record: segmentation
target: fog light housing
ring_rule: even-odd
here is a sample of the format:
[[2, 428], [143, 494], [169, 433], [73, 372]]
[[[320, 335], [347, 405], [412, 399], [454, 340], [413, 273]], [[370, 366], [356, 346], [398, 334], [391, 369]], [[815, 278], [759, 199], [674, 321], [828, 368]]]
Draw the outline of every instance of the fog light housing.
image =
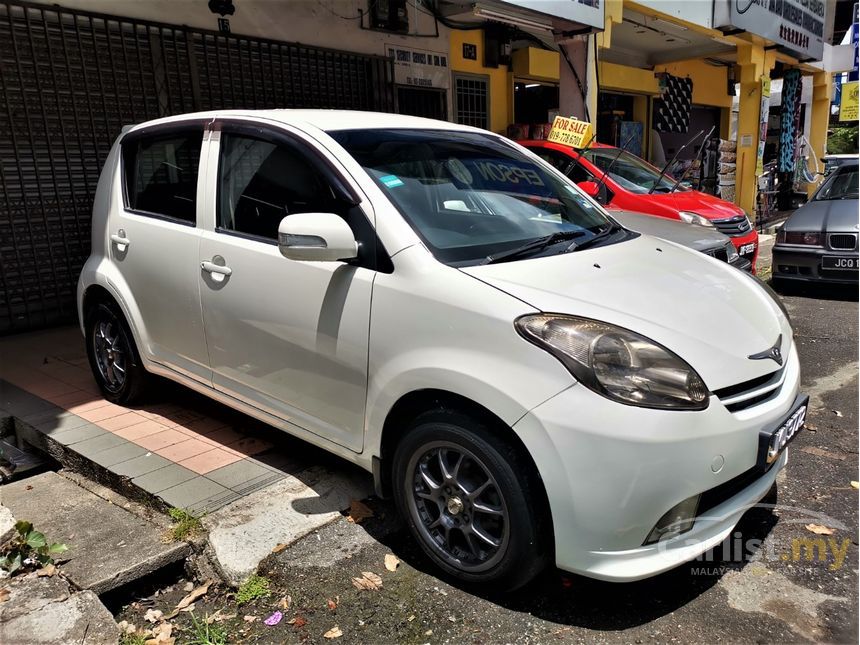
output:
[[700, 495], [696, 495], [679, 503], [664, 514], [651, 531], [643, 545], [647, 545], [678, 536], [692, 529], [696, 518]]

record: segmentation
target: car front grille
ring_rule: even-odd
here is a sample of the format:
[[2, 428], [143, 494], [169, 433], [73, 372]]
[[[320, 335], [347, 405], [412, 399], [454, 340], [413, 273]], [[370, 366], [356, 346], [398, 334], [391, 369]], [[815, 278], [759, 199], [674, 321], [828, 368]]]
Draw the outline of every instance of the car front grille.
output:
[[770, 399], [779, 393], [784, 382], [785, 376], [785, 367], [776, 371], [748, 381], [717, 390], [713, 392], [731, 413], [746, 409]]
[[830, 234], [828, 237], [828, 243], [830, 248], [836, 250], [853, 250], [857, 248], [857, 234], [841, 234]]
[[715, 249], [709, 250], [704, 253], [719, 260], [724, 262], [728, 262], [728, 254], [725, 248]]
[[711, 220], [718, 231], [730, 237], [737, 237], [745, 235], [751, 230], [751, 224], [746, 216], [739, 216], [721, 220]]

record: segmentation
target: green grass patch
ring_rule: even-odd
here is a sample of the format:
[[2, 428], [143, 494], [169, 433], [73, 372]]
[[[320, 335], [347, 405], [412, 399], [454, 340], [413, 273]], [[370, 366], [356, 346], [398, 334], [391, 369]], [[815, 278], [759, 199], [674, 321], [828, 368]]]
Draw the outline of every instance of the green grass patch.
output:
[[270, 587], [270, 583], [267, 578], [257, 575], [252, 575], [240, 586], [236, 594], [236, 599], [239, 604], [244, 604], [253, 600], [270, 596], [271, 594]]
[[190, 640], [186, 641], [188, 645], [226, 645], [227, 641], [227, 632], [224, 627], [217, 625], [208, 623], [206, 619], [202, 620], [198, 620], [195, 615], [191, 612], [192, 624], [192, 632]]
[[194, 537], [203, 531], [201, 520], [201, 516], [198, 516], [186, 510], [177, 508], [170, 508], [168, 514], [175, 522], [170, 531], [171, 537], [175, 540], [185, 540]]
[[119, 641], [120, 645], [145, 645], [147, 638], [142, 631], [137, 631], [131, 634], [126, 633], [122, 634]]

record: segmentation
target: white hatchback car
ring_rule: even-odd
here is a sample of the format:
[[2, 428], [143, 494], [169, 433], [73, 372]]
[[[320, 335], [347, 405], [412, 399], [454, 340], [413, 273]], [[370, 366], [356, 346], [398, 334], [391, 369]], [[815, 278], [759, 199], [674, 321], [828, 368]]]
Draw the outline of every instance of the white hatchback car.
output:
[[775, 296], [749, 275], [676, 244], [628, 231], [542, 160], [501, 136], [464, 126], [404, 116], [358, 112], [276, 110], [211, 112], [165, 118], [126, 129], [115, 143], [99, 181], [92, 221], [92, 251], [78, 285], [80, 319], [94, 374], [108, 399], [126, 404], [138, 400], [149, 372], [172, 379], [371, 470], [380, 496], [391, 494], [420, 546], [441, 569], [460, 579], [508, 589], [524, 584], [552, 560], [561, 569], [607, 580], [628, 581], [654, 575], [695, 557], [725, 539], [746, 509], [766, 495], [787, 459], [785, 445], [801, 427], [808, 399], [799, 393], [799, 363], [788, 318]]

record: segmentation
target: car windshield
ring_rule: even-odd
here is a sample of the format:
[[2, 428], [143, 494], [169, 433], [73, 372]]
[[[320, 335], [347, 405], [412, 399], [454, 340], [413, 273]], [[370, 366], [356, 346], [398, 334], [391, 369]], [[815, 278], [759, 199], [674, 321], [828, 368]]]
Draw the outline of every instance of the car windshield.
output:
[[843, 166], [839, 168], [827, 178], [815, 195], [814, 201], [819, 201], [845, 199], [858, 199], [858, 165], [853, 166]]
[[[591, 148], [580, 152], [583, 156], [602, 171], [610, 170], [608, 174], [616, 183], [630, 192], [642, 194], [649, 192], [660, 176], [660, 170], [638, 157], [626, 151], [619, 153], [618, 149], [610, 148]], [[677, 180], [665, 173], [653, 192], [670, 192]], [[679, 186], [679, 191], [684, 187]]]
[[462, 266], [485, 262], [489, 259], [515, 258], [572, 250], [577, 245], [593, 245], [615, 226], [596, 205], [565, 180], [494, 135], [444, 130], [402, 129], [331, 131], [331, 136], [353, 156], [408, 221], [438, 260], [451, 265]]

